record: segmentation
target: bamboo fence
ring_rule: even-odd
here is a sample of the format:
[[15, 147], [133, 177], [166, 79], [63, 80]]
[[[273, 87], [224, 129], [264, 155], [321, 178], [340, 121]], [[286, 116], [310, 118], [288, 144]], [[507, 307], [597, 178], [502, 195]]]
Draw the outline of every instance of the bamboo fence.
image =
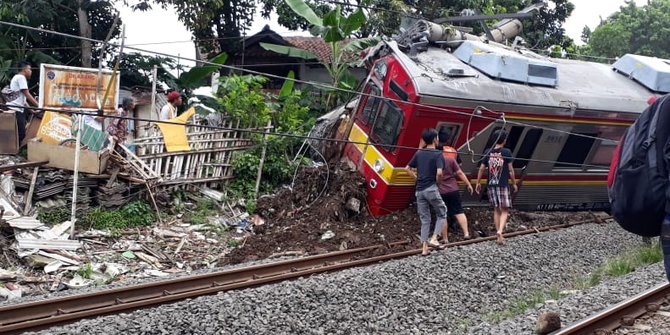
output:
[[[230, 119], [223, 119], [222, 127], [230, 130], [214, 129], [201, 126], [186, 126], [186, 134], [191, 151], [170, 152], [166, 151], [162, 134], [157, 126], [152, 126], [148, 131], [146, 136], [135, 139], [136, 152], [138, 157], [153, 171], [162, 179], [159, 186], [187, 186], [195, 184], [202, 186], [215, 186], [219, 183], [233, 178], [232, 157], [237, 152], [247, 150], [254, 146], [252, 133], [243, 130], [253, 130], [262, 131], [272, 127], [260, 128], [256, 126], [240, 130], [240, 120]], [[200, 117], [196, 115], [196, 120], [192, 124], [200, 124]]]

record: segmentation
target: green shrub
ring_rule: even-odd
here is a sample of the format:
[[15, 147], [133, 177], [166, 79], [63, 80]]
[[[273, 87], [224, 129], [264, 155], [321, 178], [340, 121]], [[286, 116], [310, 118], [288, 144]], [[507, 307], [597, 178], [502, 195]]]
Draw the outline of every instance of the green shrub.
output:
[[84, 216], [83, 221], [93, 228], [102, 229], [108, 229], [113, 231], [127, 228], [131, 228], [151, 225], [155, 222], [157, 218], [155, 213], [151, 207], [146, 203], [141, 201], [134, 201], [119, 209], [112, 210], [108, 210], [101, 208], [95, 208], [91, 210]]

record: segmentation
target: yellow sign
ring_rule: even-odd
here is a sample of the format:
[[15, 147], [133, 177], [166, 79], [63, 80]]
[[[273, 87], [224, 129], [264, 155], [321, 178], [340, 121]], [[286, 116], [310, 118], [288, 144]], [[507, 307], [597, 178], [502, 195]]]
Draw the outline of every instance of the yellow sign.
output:
[[37, 136], [41, 138], [43, 142], [58, 145], [64, 140], [73, 138], [71, 130], [72, 130], [72, 120], [69, 115], [61, 113], [51, 112], [46, 112], [43, 117], [40, 126]]
[[72, 67], [46, 64], [42, 64], [40, 74], [40, 84], [39, 107], [53, 110], [87, 110], [89, 111], [98, 109], [98, 100], [102, 105], [108, 85], [110, 87], [108, 97], [103, 108], [106, 112], [113, 112], [118, 104], [119, 86], [119, 76], [112, 78], [112, 71], [108, 70], [102, 70], [102, 80], [98, 80], [98, 69]]
[[186, 133], [186, 126], [171, 123], [176, 123], [185, 124], [191, 116], [192, 117], [195, 113], [195, 108], [191, 107], [181, 115], [175, 118], [167, 120], [169, 123], [158, 123], [158, 126], [163, 134], [165, 145], [167, 152], [187, 151], [191, 150]]

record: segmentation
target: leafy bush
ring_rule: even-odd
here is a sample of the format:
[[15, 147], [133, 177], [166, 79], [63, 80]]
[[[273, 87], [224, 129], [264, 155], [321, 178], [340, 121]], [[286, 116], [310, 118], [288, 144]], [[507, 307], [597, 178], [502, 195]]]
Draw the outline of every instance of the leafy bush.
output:
[[209, 221], [209, 217], [216, 214], [215, 207], [215, 203], [212, 201], [206, 200], [208, 201], [202, 201], [198, 203], [196, 208], [194, 211], [187, 213], [184, 217], [184, 221], [193, 224], [207, 224]]
[[[264, 126], [267, 121], [271, 119], [275, 132], [303, 135], [309, 131], [315, 122], [315, 117], [305, 105], [305, 98], [300, 91], [293, 91], [289, 94], [284, 94], [280, 97], [262, 91], [263, 86], [269, 79], [258, 76], [231, 76], [222, 78], [219, 93], [218, 105], [225, 113], [240, 118], [245, 126], [252, 125]], [[300, 138], [289, 137], [269, 134], [265, 139], [266, 154], [261, 176], [260, 193], [266, 193], [291, 180], [295, 167], [292, 161], [304, 140]], [[234, 179], [228, 186], [229, 196], [233, 198], [256, 199], [254, 191], [258, 168], [262, 153], [263, 135], [255, 134], [253, 138], [258, 145], [254, 148], [245, 152], [237, 154], [233, 161]], [[247, 202], [247, 211], [254, 207], [255, 203]]]
[[51, 225], [58, 224], [62, 223], [70, 219], [71, 211], [65, 208], [58, 208], [60, 209], [50, 210], [39, 209], [38, 212], [37, 219], [43, 223]]
[[108, 210], [101, 208], [94, 208], [87, 213], [83, 219], [89, 225], [95, 228], [102, 229], [118, 230], [128, 228], [138, 227], [151, 225], [157, 218], [155, 213], [151, 207], [146, 203], [141, 201], [136, 201], [130, 203], [119, 209], [113, 210]]

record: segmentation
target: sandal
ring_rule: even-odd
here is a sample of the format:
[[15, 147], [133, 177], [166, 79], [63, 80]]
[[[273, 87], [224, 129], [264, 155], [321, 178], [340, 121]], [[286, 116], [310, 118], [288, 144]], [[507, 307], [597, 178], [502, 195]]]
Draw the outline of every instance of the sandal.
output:
[[442, 245], [439, 243], [427, 242], [428, 246], [434, 248], [442, 248]]
[[428, 252], [422, 252], [421, 256], [424, 257], [430, 255], [430, 251], [426, 251]]

